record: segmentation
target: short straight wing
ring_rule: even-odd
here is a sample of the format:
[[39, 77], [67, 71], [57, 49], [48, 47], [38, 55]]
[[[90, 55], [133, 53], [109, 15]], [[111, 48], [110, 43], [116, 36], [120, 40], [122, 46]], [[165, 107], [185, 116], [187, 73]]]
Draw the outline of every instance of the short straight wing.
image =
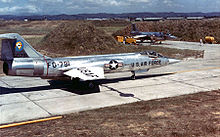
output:
[[72, 69], [68, 71], [64, 72], [64, 74], [71, 77], [72, 78], [80, 78], [82, 80], [93, 80], [102, 79], [106, 78], [104, 76], [104, 69], [101, 67], [82, 67], [80, 68]]

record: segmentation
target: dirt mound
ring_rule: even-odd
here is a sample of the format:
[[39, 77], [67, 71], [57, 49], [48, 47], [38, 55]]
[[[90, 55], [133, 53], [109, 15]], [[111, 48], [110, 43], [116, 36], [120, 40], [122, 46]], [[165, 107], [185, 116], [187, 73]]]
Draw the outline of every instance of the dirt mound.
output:
[[44, 37], [40, 44], [38, 49], [44, 50], [48, 52], [59, 54], [66, 56], [73, 55], [71, 56], [80, 55], [97, 54], [112, 53], [122, 47], [117, 43], [113, 37], [108, 35], [103, 31], [95, 28], [95, 26], [90, 23], [82, 21], [74, 21], [72, 22], [66, 22], [61, 24]]
[[123, 53], [134, 52], [138, 52], [148, 50], [153, 50], [159, 53], [161, 53], [165, 56], [167, 56], [175, 58], [177, 54], [182, 56], [180, 56], [176, 57], [178, 58], [182, 58], [186, 57], [185, 53], [190, 53], [189, 57], [190, 56], [198, 55], [197, 51], [185, 51], [181, 50], [164, 48], [160, 47], [144, 46], [133, 45], [131, 46], [121, 45], [117, 42], [115, 40], [112, 36], [108, 35], [105, 31], [97, 29], [92, 24], [85, 21], [72, 21], [70, 22], [66, 22], [61, 24], [49, 33], [36, 45], [34, 45], [34, 49], [35, 48], [43, 54], [47, 56], [54, 57], [76, 56], [81, 55], [89, 55], [106, 54]]
[[[203, 38], [203, 40], [205, 36], [214, 36], [218, 43], [220, 43], [220, 29], [219, 31], [220, 25], [220, 20], [216, 19], [217, 20], [196, 20], [198, 21], [192, 20], [193, 21], [185, 20], [170, 21], [156, 22], [142, 22], [136, 23], [137, 28], [141, 31], [163, 32], [166, 33], [168, 32], [178, 37], [178, 40], [189, 41], [193, 41], [198, 42], [200, 38]], [[113, 34], [113, 36], [118, 35], [130, 35], [131, 28], [131, 24], [124, 29], [118, 31]]]

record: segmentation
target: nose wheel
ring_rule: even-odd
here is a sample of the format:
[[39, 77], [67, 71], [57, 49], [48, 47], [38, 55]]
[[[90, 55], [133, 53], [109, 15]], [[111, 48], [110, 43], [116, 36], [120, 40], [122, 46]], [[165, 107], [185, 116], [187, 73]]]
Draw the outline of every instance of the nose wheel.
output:
[[131, 71], [132, 74], [131, 79], [134, 80], [136, 79], [135, 72], [136, 71]]

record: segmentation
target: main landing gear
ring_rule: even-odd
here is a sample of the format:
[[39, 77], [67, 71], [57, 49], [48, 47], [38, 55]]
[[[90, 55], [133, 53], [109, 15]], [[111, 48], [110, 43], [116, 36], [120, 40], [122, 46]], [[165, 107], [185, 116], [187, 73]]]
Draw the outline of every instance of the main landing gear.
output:
[[131, 71], [132, 74], [131, 79], [134, 80], [135, 80], [136, 76], [135, 78], [135, 71]]
[[72, 81], [73, 85], [75, 88], [84, 89], [93, 89], [97, 86], [96, 85], [93, 81], [80, 81], [80, 79], [78, 78], [73, 78]]

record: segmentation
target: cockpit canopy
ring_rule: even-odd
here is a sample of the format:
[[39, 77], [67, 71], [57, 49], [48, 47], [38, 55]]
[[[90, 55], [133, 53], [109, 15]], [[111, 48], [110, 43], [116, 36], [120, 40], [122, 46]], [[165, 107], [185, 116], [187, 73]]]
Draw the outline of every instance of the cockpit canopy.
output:
[[163, 58], [164, 56], [160, 54], [155, 52], [156, 51], [144, 51], [139, 53], [142, 55], [146, 55], [152, 58]]

